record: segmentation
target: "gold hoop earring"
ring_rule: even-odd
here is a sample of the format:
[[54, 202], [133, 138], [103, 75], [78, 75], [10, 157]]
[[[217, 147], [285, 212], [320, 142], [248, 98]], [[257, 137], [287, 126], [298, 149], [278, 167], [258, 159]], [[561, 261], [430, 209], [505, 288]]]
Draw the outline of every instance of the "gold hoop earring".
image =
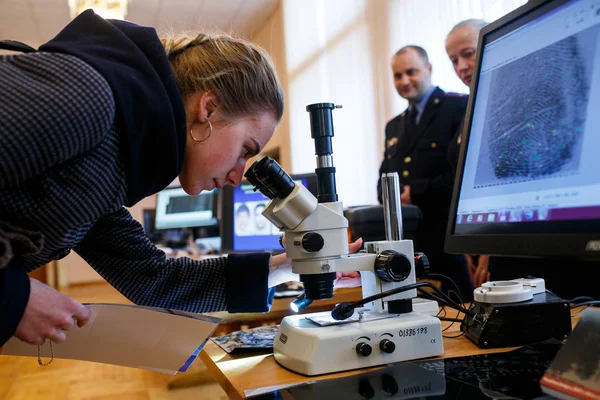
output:
[[209, 133], [207, 137], [203, 139], [200, 140], [195, 138], [193, 134], [193, 128], [190, 128], [190, 135], [193, 140], [197, 142], [203, 142], [209, 139], [212, 134], [213, 128], [211, 123], [207, 118], [207, 121], [209, 125]]

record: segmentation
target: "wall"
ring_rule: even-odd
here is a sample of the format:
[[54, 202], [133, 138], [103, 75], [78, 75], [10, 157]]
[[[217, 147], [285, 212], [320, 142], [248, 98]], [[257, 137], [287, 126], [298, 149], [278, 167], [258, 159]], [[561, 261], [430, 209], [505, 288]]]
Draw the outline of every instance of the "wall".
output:
[[[290, 139], [289, 113], [288, 110], [289, 105], [287, 93], [288, 91], [288, 79], [286, 67], [285, 47], [282, 4], [280, 2], [273, 13], [267, 20], [264, 25], [260, 28], [252, 35], [251, 40], [265, 49], [270, 53], [276, 68], [285, 97], [285, 109], [283, 117], [275, 132], [273, 137], [262, 153], [268, 154], [279, 149], [279, 160], [282, 167], [289, 173], [296, 173], [291, 168]], [[255, 160], [250, 160], [249, 165]]]

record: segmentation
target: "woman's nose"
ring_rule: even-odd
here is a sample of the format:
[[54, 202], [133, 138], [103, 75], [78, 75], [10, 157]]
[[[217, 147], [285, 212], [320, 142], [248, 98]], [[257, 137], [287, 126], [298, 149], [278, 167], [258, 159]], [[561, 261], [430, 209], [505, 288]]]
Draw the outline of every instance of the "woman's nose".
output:
[[227, 176], [227, 180], [230, 184], [234, 186], [238, 186], [241, 182], [244, 171], [245, 170], [246, 160], [241, 160], [236, 163], [236, 164], [233, 169], [228, 172]]

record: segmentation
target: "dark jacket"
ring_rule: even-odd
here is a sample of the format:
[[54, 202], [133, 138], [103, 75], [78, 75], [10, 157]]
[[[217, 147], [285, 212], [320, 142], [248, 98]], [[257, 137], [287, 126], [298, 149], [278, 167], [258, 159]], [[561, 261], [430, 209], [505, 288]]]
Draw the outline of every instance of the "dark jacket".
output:
[[[185, 113], [171, 72], [163, 49], [153, 30], [126, 23], [108, 23], [90, 12], [83, 14], [72, 23], [85, 31], [68, 30], [41, 49], [53, 51], [0, 57], [0, 120], [0, 346], [13, 335], [27, 304], [30, 288], [27, 273], [53, 260], [62, 258], [72, 249], [82, 256], [97, 272], [135, 304], [197, 312], [227, 310], [231, 312], [268, 311], [272, 297], [267, 288], [269, 254], [240, 255], [197, 261], [187, 258], [169, 259], [148, 240], [141, 226], [124, 207], [164, 187], [176, 177], [184, 159], [180, 146], [185, 144]], [[92, 38], [90, 53], [96, 61], [85, 62], [85, 37]], [[109, 64], [98, 58], [98, 54], [108, 54]], [[153, 159], [147, 158], [146, 150], [158, 156]], [[65, 54], [78, 50], [79, 56]], [[158, 145], [164, 154], [155, 153]]]
[[[447, 217], [452, 193], [447, 184], [448, 177], [452, 172], [452, 168], [449, 163], [447, 153], [449, 144], [457, 131], [465, 113], [467, 101], [467, 96], [453, 93], [446, 93], [437, 87], [429, 98], [421, 116], [420, 122], [415, 131], [407, 131], [406, 111], [393, 119], [387, 124], [385, 131], [385, 147], [384, 158], [380, 168], [380, 174], [387, 172], [398, 172], [401, 184], [411, 186], [411, 202], [420, 207], [425, 219], [442, 217]], [[381, 178], [378, 183], [378, 196], [381, 203]]]

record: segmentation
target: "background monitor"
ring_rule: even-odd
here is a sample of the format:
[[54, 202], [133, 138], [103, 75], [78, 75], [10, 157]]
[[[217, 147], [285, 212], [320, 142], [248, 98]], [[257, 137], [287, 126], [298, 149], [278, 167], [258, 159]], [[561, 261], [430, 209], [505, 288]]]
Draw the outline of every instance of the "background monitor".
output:
[[551, 1], [530, 1], [522, 7], [482, 29], [465, 123], [465, 128], [446, 241], [446, 251], [453, 253], [548, 257], [563, 256], [597, 259], [600, 255], [600, 111], [600, 4], [597, 0]]
[[[270, 200], [259, 191], [255, 191], [252, 185], [244, 181], [238, 187], [228, 186], [223, 187], [221, 199], [221, 233], [222, 253], [237, 252], [264, 251], [275, 252], [283, 252], [284, 250], [278, 241], [282, 233], [260, 213]], [[291, 175], [293, 180], [299, 182], [309, 189], [313, 195], [317, 196], [317, 179], [315, 174], [303, 174], [301, 175]]]
[[155, 229], [160, 230], [183, 228], [212, 227], [219, 225], [217, 216], [218, 198], [218, 190], [204, 191], [195, 196], [190, 196], [180, 187], [172, 187], [163, 190], [157, 194], [155, 221]]

